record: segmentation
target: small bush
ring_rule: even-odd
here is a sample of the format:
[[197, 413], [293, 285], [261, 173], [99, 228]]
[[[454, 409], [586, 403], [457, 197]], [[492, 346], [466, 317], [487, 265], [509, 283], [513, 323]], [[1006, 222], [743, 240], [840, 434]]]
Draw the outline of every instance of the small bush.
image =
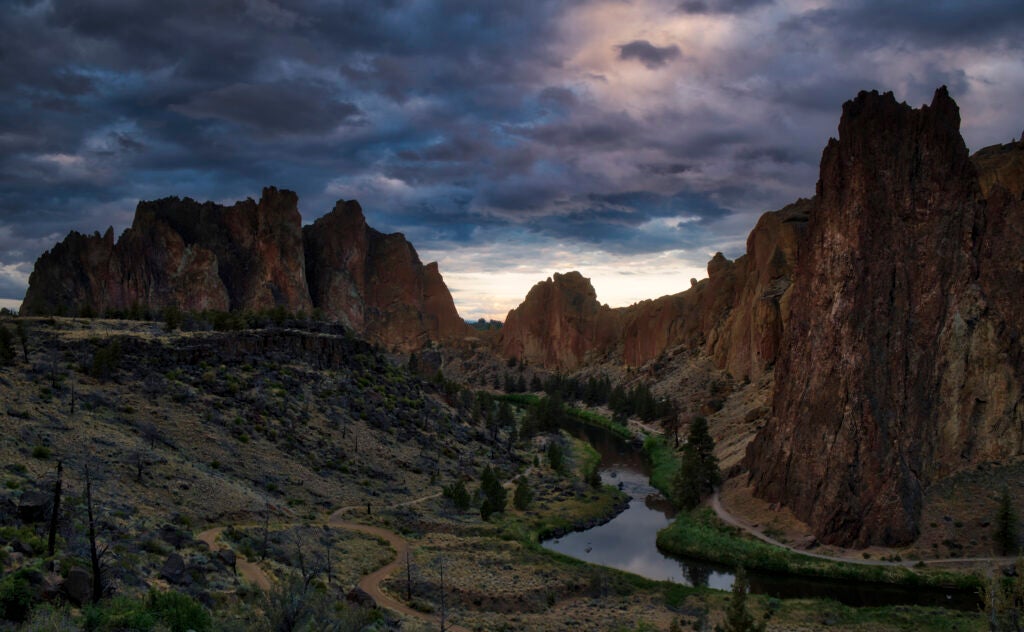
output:
[[0, 619], [17, 622], [25, 621], [35, 604], [34, 592], [25, 576], [26, 571], [18, 571], [4, 578], [0, 583]]
[[118, 596], [109, 600], [87, 606], [84, 610], [84, 629], [88, 632], [113, 632], [123, 630], [130, 630], [142, 632], [149, 632], [156, 624], [156, 620], [152, 613], [146, 611], [145, 606], [141, 601], [124, 596]]
[[44, 446], [38, 445], [33, 448], [31, 454], [33, 458], [44, 460], [49, 459], [51, 455], [51, 448]]
[[194, 599], [186, 594], [172, 591], [166, 592], [154, 592], [150, 593], [147, 602], [147, 609], [155, 615], [158, 620], [170, 628], [172, 632], [184, 632], [191, 630], [198, 632], [205, 632], [212, 629], [212, 619], [209, 611]]

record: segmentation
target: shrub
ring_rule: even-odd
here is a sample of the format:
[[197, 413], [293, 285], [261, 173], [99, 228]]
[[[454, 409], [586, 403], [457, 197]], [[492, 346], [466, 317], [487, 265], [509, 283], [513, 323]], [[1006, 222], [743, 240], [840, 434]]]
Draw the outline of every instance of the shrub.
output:
[[27, 571], [22, 570], [11, 574], [0, 581], [0, 618], [16, 622], [22, 622], [27, 618], [35, 603], [33, 591], [25, 576]]
[[205, 632], [212, 629], [212, 619], [208, 610], [190, 596], [176, 591], [162, 592], [153, 591], [149, 595], [147, 602], [147, 609], [155, 615], [159, 621], [168, 626], [172, 632], [184, 632], [191, 630], [198, 632]]
[[457, 509], [464, 511], [469, 508], [471, 499], [469, 494], [463, 482], [460, 480], [456, 482], [444, 487], [443, 492], [444, 497], [450, 499]]
[[33, 458], [44, 460], [50, 458], [51, 454], [51, 450], [49, 447], [38, 445], [33, 447], [31, 454]]
[[529, 506], [533, 499], [533, 493], [526, 479], [524, 478], [520, 478], [516, 486], [513, 499], [513, 503], [516, 509], [521, 510], [526, 510]]

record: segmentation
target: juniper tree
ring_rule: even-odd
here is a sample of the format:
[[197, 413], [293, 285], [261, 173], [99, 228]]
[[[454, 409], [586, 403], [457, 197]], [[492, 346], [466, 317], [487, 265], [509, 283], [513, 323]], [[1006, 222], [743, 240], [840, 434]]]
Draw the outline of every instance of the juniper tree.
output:
[[714, 442], [708, 431], [707, 419], [698, 416], [692, 421], [686, 445], [684, 447], [681, 461], [672, 484], [673, 501], [679, 506], [688, 509], [696, 507], [704, 497], [712, 493], [722, 480], [717, 458], [713, 454]]
[[757, 623], [746, 607], [746, 598], [749, 585], [744, 567], [740, 566], [737, 570], [735, 577], [730, 600], [726, 610], [726, 618], [723, 626], [716, 626], [716, 632], [765, 632], [766, 622]]
[[501, 483], [493, 469], [489, 465], [485, 467], [481, 476], [481, 490], [484, 495], [484, 499], [481, 505], [481, 516], [485, 521], [494, 513], [504, 512], [507, 501], [507, 492]]
[[533, 497], [533, 493], [525, 477], [520, 477], [518, 481], [514, 492], [513, 503], [517, 510], [526, 510], [532, 501]]
[[996, 519], [996, 529], [993, 537], [1001, 555], [1010, 555], [1016, 553], [1018, 546], [1018, 517], [1013, 507], [1008, 488], [1004, 487], [1000, 499]]

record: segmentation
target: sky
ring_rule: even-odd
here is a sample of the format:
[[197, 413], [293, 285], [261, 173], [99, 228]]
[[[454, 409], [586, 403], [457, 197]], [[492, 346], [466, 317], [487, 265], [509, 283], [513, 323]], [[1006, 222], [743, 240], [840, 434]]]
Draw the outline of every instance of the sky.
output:
[[945, 84], [960, 105], [965, 139], [971, 151], [1020, 137], [1024, 124], [1024, 6], [1021, 0], [930, 1], [828, 0], [382, 0], [369, 1], [179, 0], [4, 0], [0, 12], [0, 297], [0, 306], [18, 306], [36, 258], [68, 233], [127, 229], [138, 201], [175, 195], [227, 203], [254, 196], [269, 185], [295, 190], [305, 224], [327, 213], [340, 198], [360, 201], [371, 227], [407, 235], [425, 263], [436, 259], [463, 318], [504, 318], [534, 284], [557, 272], [578, 270], [592, 279], [600, 301], [616, 307], [681, 291], [706, 274], [706, 262], [718, 250], [733, 258], [744, 253], [746, 236], [761, 213], [813, 194], [822, 148], [836, 130], [842, 104], [862, 90], [890, 91], [914, 107], [929, 102], [936, 87]]

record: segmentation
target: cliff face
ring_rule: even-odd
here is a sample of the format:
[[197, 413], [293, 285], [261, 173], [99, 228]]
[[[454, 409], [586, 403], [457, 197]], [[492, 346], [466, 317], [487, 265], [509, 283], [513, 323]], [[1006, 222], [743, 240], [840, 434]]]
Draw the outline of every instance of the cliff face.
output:
[[631, 366], [642, 366], [676, 345], [705, 350], [721, 366], [737, 377], [757, 378], [772, 366], [778, 353], [785, 319], [788, 314], [788, 296], [797, 246], [813, 203], [804, 199], [782, 209], [764, 214], [747, 240], [747, 254], [733, 262], [718, 253], [708, 264], [708, 277], [681, 293], [641, 302], [627, 308], [611, 309], [600, 305], [589, 281], [574, 271], [537, 284], [518, 308], [510, 312], [499, 338], [499, 349], [505, 356], [516, 356], [545, 367], [563, 369], [577, 369], [587, 357], [614, 357]]
[[1003, 188], [1009, 193], [1011, 198], [1019, 200], [1024, 199], [1024, 133], [1017, 142], [986, 147], [977, 152], [971, 158], [978, 172], [980, 184], [983, 192], [987, 197], [997, 187]]
[[614, 345], [619, 327], [618, 319], [611, 309], [598, 303], [595, 290], [588, 279], [576, 271], [563, 274], [554, 274], [552, 278], [535, 285], [520, 306], [509, 312], [498, 338], [499, 351], [506, 357], [515, 357], [533, 364], [559, 369], [572, 370], [580, 367], [588, 354], [604, 351]]
[[827, 542], [846, 545], [900, 544], [916, 538], [923, 487], [965, 466], [1021, 452], [1024, 372], [1019, 334], [1021, 301], [1014, 291], [1021, 282], [1021, 206], [1005, 190], [995, 191], [987, 203], [959, 132], [959, 109], [942, 87], [930, 105], [915, 111], [888, 94], [864, 93], [844, 105], [838, 136], [824, 150], [817, 199], [798, 255], [786, 329], [777, 364], [771, 420], [749, 446], [746, 459], [758, 496], [788, 505]]
[[384, 235], [368, 227], [358, 203], [340, 201], [332, 212], [302, 229], [295, 193], [268, 187], [258, 203], [250, 199], [229, 207], [187, 199], [169, 198], [139, 204], [133, 224], [115, 244], [112, 229], [102, 236], [73, 234], [37, 260], [22, 308], [24, 314], [78, 313], [85, 307], [96, 313], [130, 310], [134, 305], [155, 312], [174, 306], [186, 311], [217, 310], [265, 310], [279, 305], [293, 312], [310, 312], [315, 308], [378, 343], [407, 350], [420, 347], [429, 340], [450, 340], [464, 336], [467, 330], [435, 265], [424, 267], [412, 247], [401, 234]]

